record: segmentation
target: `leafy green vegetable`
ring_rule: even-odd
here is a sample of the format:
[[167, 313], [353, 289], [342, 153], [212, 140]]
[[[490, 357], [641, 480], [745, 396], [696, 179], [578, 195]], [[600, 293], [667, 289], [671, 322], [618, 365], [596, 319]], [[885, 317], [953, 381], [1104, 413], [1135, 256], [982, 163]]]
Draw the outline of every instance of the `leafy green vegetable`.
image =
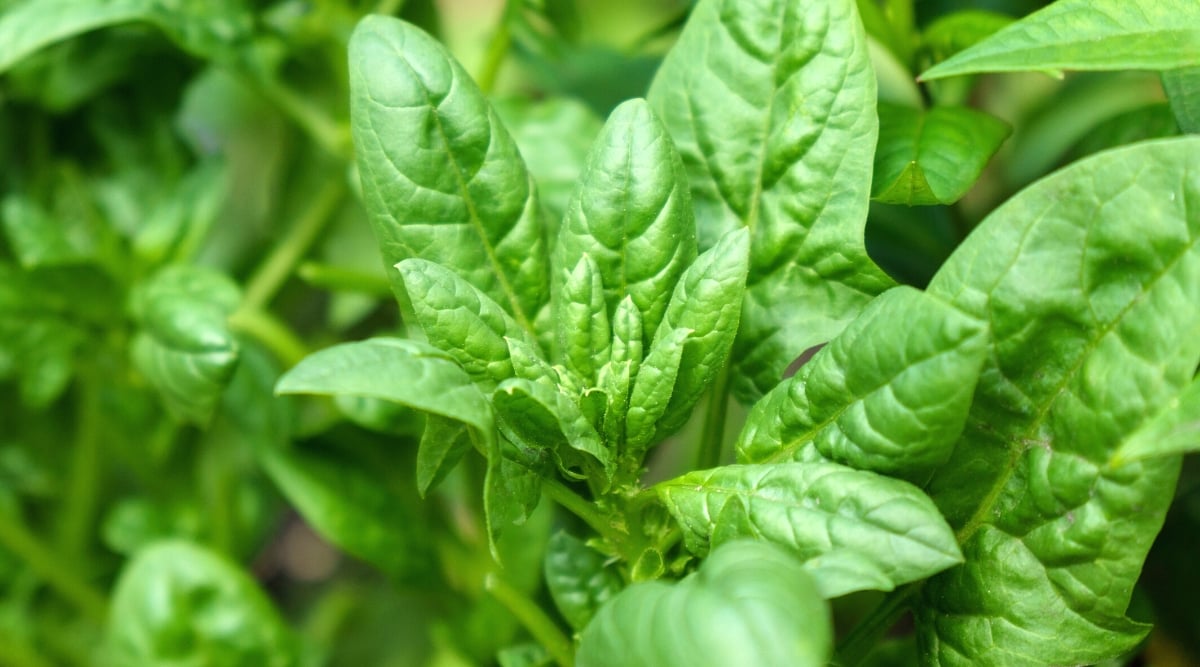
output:
[[816, 666], [828, 663], [832, 640], [829, 613], [815, 589], [813, 581], [793, 557], [765, 543], [734, 542], [715, 551], [694, 574], [675, 584], [658, 581], [632, 585], [603, 606], [582, 634], [576, 662], [580, 667], [685, 665], [708, 666], [743, 664]]
[[885, 203], [915, 205], [951, 204], [960, 199], [975, 182], [990, 159], [1010, 132], [1010, 128], [999, 119], [965, 107], [938, 107], [925, 111], [880, 103], [879, 144], [876, 155], [872, 198]]
[[623, 585], [620, 576], [611, 568], [607, 566], [606, 557], [570, 534], [559, 531], [548, 542], [544, 568], [546, 584], [557, 607], [574, 630], [583, 630], [600, 607], [611, 598], [619, 593]]
[[1115, 467], [1150, 457], [1169, 456], [1200, 450], [1200, 382], [1193, 380], [1180, 394], [1168, 402], [1158, 413], [1127, 437], [1111, 457], [1109, 465]]
[[1179, 126], [1185, 132], [1194, 134], [1200, 132], [1200, 65], [1176, 69], [1167, 69], [1161, 73], [1162, 84], [1167, 95]]
[[927, 70], [921, 77], [926, 80], [979, 72], [1034, 71], [1056, 72], [1062, 70], [1144, 69], [1161, 70], [1200, 65], [1200, 6], [1188, 0], [1157, 0], [1153, 2], [1132, 3], [1121, 0], [1059, 0], [1046, 8], [1000, 30], [988, 38]]

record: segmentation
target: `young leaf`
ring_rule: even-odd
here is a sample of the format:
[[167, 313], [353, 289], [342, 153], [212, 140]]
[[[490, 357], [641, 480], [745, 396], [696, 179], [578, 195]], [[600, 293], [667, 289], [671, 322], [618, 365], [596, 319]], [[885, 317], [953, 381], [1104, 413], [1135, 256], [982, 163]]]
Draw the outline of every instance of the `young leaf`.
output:
[[667, 131], [644, 100], [630, 100], [615, 108], [595, 142], [577, 188], [570, 200], [555, 250], [556, 264], [565, 270], [576, 266], [586, 254], [596, 262], [605, 293], [606, 313], [614, 312], [619, 302], [629, 295], [642, 314], [645, 340], [652, 339], [674, 285], [696, 255], [695, 221], [684, 166]]
[[878, 120], [874, 114], [876, 86], [854, 0], [834, 0], [803, 6], [787, 0], [702, 0], [695, 8], [677, 44], [666, 57], [649, 92], [649, 99], [675, 140], [689, 175], [696, 211], [700, 248], [709, 248], [727, 231], [747, 226], [751, 233], [751, 264], [741, 327], [733, 352], [735, 392], [748, 401], [777, 385], [789, 363], [803, 350], [832, 338], [873, 297], [892, 282], [868, 258], [862, 241]]
[[106, 653], [113, 663], [135, 667], [170, 664], [200, 664], [218, 667], [261, 665], [265, 667], [297, 667], [301, 664], [298, 643], [272, 604], [250, 576], [223, 557], [191, 543], [172, 541], [158, 543], [139, 552], [126, 566], [115, 587], [106, 639]]
[[598, 386], [604, 393], [607, 401], [603, 425], [604, 433], [608, 442], [617, 447], [619, 452], [624, 450], [625, 432], [631, 391], [634, 379], [641, 365], [643, 352], [642, 325], [640, 312], [629, 296], [618, 304], [613, 317], [613, 337], [609, 359], [598, 373]]
[[421, 437], [416, 463], [417, 489], [422, 498], [443, 479], [455, 466], [472, 446], [469, 430], [460, 422], [435, 415], [430, 415], [426, 418], [424, 431]]
[[139, 288], [132, 297], [132, 310], [142, 329], [133, 342], [132, 354], [134, 362], [161, 394], [169, 410], [182, 419], [199, 424], [205, 423], [211, 416], [225, 387], [232, 377], [238, 361], [239, 350], [237, 341], [227, 325], [227, 319], [242, 301], [238, 285], [222, 274], [197, 267], [177, 266], [162, 270]]
[[818, 352], [792, 378], [772, 391], [752, 409], [737, 445], [738, 460], [746, 464], [822, 458], [923, 484], [936, 467], [946, 462], [963, 428], [986, 352], [985, 327], [941, 301], [908, 287], [897, 287], [880, 296], [832, 342]]
[[311, 354], [282, 376], [275, 389], [280, 394], [356, 395], [383, 399], [461, 422], [474, 428], [481, 436], [489, 437], [495, 427], [487, 397], [473, 383], [467, 373], [444, 352], [427, 344], [404, 339], [376, 338], [364, 341], [337, 345]]
[[963, 561], [953, 533], [931, 500], [921, 490], [906, 482], [828, 462], [812, 462], [759, 465], [734, 465], [690, 473], [656, 486], [660, 498], [682, 526], [688, 550], [703, 557], [710, 547], [728, 539], [747, 538], [762, 539], [795, 551], [825, 597], [830, 598], [861, 590], [892, 590], [895, 586], [930, 576]]
[[1162, 84], [1179, 127], [1183, 132], [1193, 134], [1200, 133], [1200, 65], [1185, 68], [1165, 70], [1161, 74]]
[[489, 391], [501, 381], [513, 375], [513, 368], [505, 337], [511, 337], [536, 347], [531, 334], [523, 328], [500, 306], [488, 296], [447, 268], [421, 259], [408, 259], [397, 264], [412, 305], [416, 320], [429, 342], [453, 357], [482, 389]]
[[1181, 394], [1167, 403], [1156, 415], [1127, 437], [1111, 458], [1109, 465], [1115, 467], [1150, 457], [1171, 456], [1200, 450], [1200, 381], [1194, 379]]
[[[475, 84], [439, 42], [416, 27], [391, 17], [367, 16], [357, 25], [349, 45], [352, 126], [365, 203], [387, 266], [411, 257], [424, 258], [450, 269], [503, 306], [526, 330], [548, 297], [546, 249], [535, 188], [514, 143]], [[398, 274], [393, 274], [393, 289], [403, 294]]]
[[983, 40], [1013, 22], [1013, 18], [1007, 15], [985, 10], [973, 9], [963, 9], [938, 18], [926, 27], [921, 37], [921, 51], [930, 66], [941, 62]]
[[599, 269], [589, 255], [584, 254], [572, 270], [563, 269], [560, 274], [565, 278], [553, 297], [557, 359], [590, 386], [595, 383], [598, 364], [608, 358], [611, 335], [603, 285]]
[[923, 205], [953, 204], [967, 192], [1010, 132], [1009, 126], [993, 116], [964, 107], [936, 107], [927, 111], [880, 103], [879, 108], [880, 122], [879, 143], [875, 159], [872, 193], [873, 199], [886, 203], [914, 206]]
[[548, 450], [553, 453], [562, 472], [568, 475], [583, 478], [591, 477], [591, 471], [601, 472], [607, 480], [611, 481], [615, 463], [612, 453], [606, 448], [600, 437], [575, 400], [552, 384], [517, 378], [512, 378], [502, 383], [493, 394], [492, 401], [502, 433], [516, 446], [529, 450]]
[[570, 534], [560, 531], [550, 539], [544, 563], [545, 577], [547, 587], [558, 609], [573, 629], [580, 631], [586, 626], [599, 608], [622, 589], [623, 583], [618, 573], [607, 566], [607, 558]]
[[693, 332], [687, 329], [677, 329], [667, 330], [660, 325], [659, 334], [639, 367], [630, 392], [625, 424], [626, 451], [633, 452], [637, 457], [655, 442], [656, 425], [667, 411], [679, 374], [685, 343]]
[[1151, 459], [1111, 469], [1106, 465], [1122, 443], [1191, 382], [1200, 354], [1200, 278], [1200, 138], [1163, 140], [1103, 153], [1075, 164], [1025, 190], [986, 219], [935, 276], [928, 291], [990, 325], [990, 347], [963, 436], [950, 459], [926, 487], [954, 527], [967, 563], [925, 582], [916, 605], [918, 636], [930, 663], [1091, 664], [1122, 654], [1140, 641], [1148, 627], [1125, 617], [1126, 607], [1150, 545], [1161, 526], [1179, 468], [1178, 457]]
[[815, 589], [813, 581], [794, 557], [766, 543], [745, 541], [728, 544], [714, 551], [697, 572], [677, 583], [655, 581], [633, 584], [603, 606], [582, 633], [576, 658], [577, 667], [661, 667], [667, 665], [687, 665], [697, 667], [725, 667], [731, 665], [787, 665], [791, 667], [818, 667], [828, 664], [832, 647], [832, 629], [828, 608]]
[[983, 72], [1140, 69], [1159, 70], [1200, 65], [1200, 4], [1189, 0], [1157, 0], [1153, 2], [1129, 2], [1125, 0], [1060, 0], [998, 31], [990, 37], [938, 64], [920, 76], [925, 80]]

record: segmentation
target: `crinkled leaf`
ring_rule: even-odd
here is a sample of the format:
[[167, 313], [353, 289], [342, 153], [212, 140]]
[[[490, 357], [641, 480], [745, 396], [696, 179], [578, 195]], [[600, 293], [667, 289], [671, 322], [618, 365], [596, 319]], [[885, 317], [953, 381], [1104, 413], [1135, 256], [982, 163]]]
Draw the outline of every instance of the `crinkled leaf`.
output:
[[656, 486], [657, 493], [683, 528], [685, 543], [690, 551], [701, 556], [723, 541], [741, 538], [763, 539], [795, 551], [827, 599], [860, 590], [891, 590], [897, 585], [922, 579], [963, 561], [953, 533], [929, 497], [910, 483], [828, 462], [751, 465], [734, 465], [690, 473]]
[[517, 378], [512, 378], [502, 383], [493, 394], [492, 399], [499, 426], [507, 438], [516, 446], [528, 449], [548, 449], [555, 457], [562, 473], [576, 477], [590, 477], [592, 472], [600, 472], [610, 481], [614, 470], [615, 460], [590, 422], [581, 410], [577, 401], [554, 385]]
[[238, 286], [224, 274], [198, 267], [178, 266], [166, 268], [153, 276], [133, 294], [131, 309], [141, 328], [132, 345], [133, 361], [160, 393], [169, 409], [180, 418], [199, 424], [207, 422], [216, 407], [222, 392], [232, 377], [239, 358], [239, 346], [226, 321], [238, 306], [241, 296]]
[[575, 267], [585, 255], [595, 260], [604, 289], [607, 313], [614, 312], [620, 301], [629, 295], [642, 314], [645, 340], [652, 339], [676, 282], [696, 256], [696, 228], [686, 172], [668, 132], [644, 100], [629, 100], [613, 110], [590, 153], [578, 186], [569, 203], [555, 250], [556, 264], [564, 270]]
[[599, 269], [589, 255], [584, 254], [571, 270], [563, 269], [557, 271], [562, 280], [554, 291], [553, 302], [556, 347], [556, 359], [574, 372], [589, 386], [595, 383], [598, 365], [609, 356], [611, 333], [603, 285]]
[[1192, 0], [1156, 0], [1152, 2], [1130, 2], [1126, 0], [1060, 0], [1000, 30], [988, 38], [942, 62], [922, 74], [924, 80], [982, 72], [1140, 69], [1157, 70], [1200, 65], [1200, 5]]
[[421, 436], [416, 462], [417, 491], [423, 497], [453, 469], [472, 446], [469, 430], [460, 422], [431, 414], [426, 419], [424, 432]]
[[579, 631], [583, 629], [603, 604], [618, 593], [624, 585], [620, 575], [609, 566], [609, 558], [588, 546], [582, 541], [565, 532], [560, 531], [553, 536], [548, 543], [544, 566], [546, 584], [557, 608], [573, 629]]
[[[735, 230], [722, 238], [717, 244], [697, 258], [677, 283], [656, 337], [670, 338], [673, 331], [686, 330], [692, 332], [684, 342], [678, 375], [665, 410], [656, 424], [654, 439], [661, 440], [677, 430], [686, 422], [694, 406], [727, 362], [741, 313], [749, 263], [749, 235], [743, 230]], [[652, 344], [646, 360], [655, 350]]]
[[683, 356], [685, 343], [692, 332], [686, 329], [674, 329], [666, 332], [661, 326], [660, 331], [639, 367], [630, 392], [625, 424], [625, 437], [627, 450], [637, 453], [644, 452], [654, 441], [657, 423], [667, 410], [680, 372], [680, 363]]
[[524, 525], [540, 501], [542, 474], [550, 474], [546, 462], [550, 455], [540, 449], [536, 451], [524, 451], [503, 437], [492, 438], [487, 455], [487, 467], [484, 485], [484, 506], [489, 535], [489, 542], [494, 560], [501, 561], [501, 555], [497, 548], [497, 540], [503, 531], [514, 525]]
[[709, 248], [727, 231], [747, 226], [752, 234], [749, 278], [739, 334], [733, 350], [734, 390], [744, 400], [751, 400], [778, 383], [789, 363], [803, 350], [833, 337], [874, 296], [892, 283], [867, 256], [863, 241], [877, 123], [875, 108], [876, 84], [867, 53], [867, 41], [852, 0], [800, 4], [786, 0], [704, 0], [697, 5], [676, 45], [665, 59], [648, 96], [674, 139], [689, 175], [696, 212], [700, 248]]
[[642, 325], [640, 313], [631, 298], [627, 297], [618, 304], [612, 321], [613, 338], [608, 361], [600, 368], [597, 384], [606, 397], [606, 408], [603, 425], [603, 430], [607, 441], [620, 449], [624, 447], [625, 429], [633, 380], [641, 365], [643, 352]]
[[454, 272], [440, 265], [420, 259], [408, 259], [397, 264], [412, 305], [416, 320], [429, 342], [454, 358], [485, 391], [490, 391], [499, 382], [514, 374], [505, 337], [512, 337], [536, 346], [529, 332], [523, 328], [496, 302]]
[[251, 577], [222, 556], [186, 541], [160, 542], [139, 552], [125, 567], [114, 590], [105, 646], [112, 663], [134, 667], [193, 664], [217, 667], [293, 667], [301, 664], [298, 643], [266, 595]]
[[875, 158], [872, 195], [875, 200], [890, 204], [917, 205], [952, 204], [962, 197], [976, 181], [987, 163], [1010, 132], [1009, 126], [991, 115], [965, 107], [940, 106], [924, 111], [901, 106], [880, 103], [879, 108], [880, 122], [878, 147]]
[[948, 459], [962, 431], [986, 352], [985, 327], [941, 301], [908, 287], [897, 287], [878, 297], [838, 336], [806, 363], [794, 376], [771, 392], [752, 409], [737, 445], [738, 461], [749, 463], [826, 458], [861, 469], [871, 470], [921, 483]]
[[1200, 381], [1193, 380], [1184, 391], [1167, 403], [1157, 414], [1128, 436], [1111, 458], [1109, 465], [1115, 467], [1146, 458], [1162, 456], [1171, 456], [1200, 450]]
[[1200, 133], [1200, 66], [1194, 66], [1185, 68], [1165, 70], [1161, 74], [1162, 84], [1180, 129], [1187, 133], [1194, 134]]
[[806, 571], [793, 556], [769, 544], [758, 542], [735, 542], [715, 550], [697, 572], [676, 583], [653, 581], [634, 584], [606, 603], [582, 633], [576, 657], [577, 667], [661, 667], [669, 665], [688, 665], [694, 667], [727, 667], [731, 665], [787, 665], [791, 667], [826, 666], [832, 652], [832, 631], [829, 611]]
[[[546, 247], [535, 188], [515, 144], [473, 81], [438, 41], [415, 26], [390, 17], [368, 16], [358, 24], [349, 46], [352, 127], [365, 204], [387, 266], [414, 256], [448, 267], [504, 307], [526, 330], [548, 297]], [[397, 273], [392, 278], [393, 289], [402, 297], [403, 287]]]
[[494, 428], [491, 409], [486, 397], [473, 383], [465, 371], [445, 352], [425, 343], [403, 339], [377, 338], [364, 341], [340, 344], [311, 354], [281, 377], [275, 391], [281, 394], [355, 395], [383, 399], [461, 422], [475, 428], [480, 435], [489, 437]]
[[951, 459], [926, 487], [957, 532], [966, 563], [926, 582], [916, 605], [917, 632], [928, 664], [1074, 664], [1099, 662], [1131, 650], [1148, 630], [1125, 614], [1146, 553], [1162, 523], [1179, 468], [1178, 457], [1150, 459], [1113, 469], [1106, 465], [1121, 444], [1191, 382], [1200, 354], [1200, 206], [1200, 139], [1172, 139], [1106, 152], [1076, 163], [1027, 189], [990, 215], [942, 267], [928, 291], [990, 325], [990, 347], [964, 433]]

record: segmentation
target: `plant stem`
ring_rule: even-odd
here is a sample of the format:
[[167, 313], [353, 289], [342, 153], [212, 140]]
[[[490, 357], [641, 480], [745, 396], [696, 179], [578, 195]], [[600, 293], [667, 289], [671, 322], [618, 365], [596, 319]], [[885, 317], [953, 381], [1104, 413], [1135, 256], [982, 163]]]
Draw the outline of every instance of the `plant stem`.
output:
[[519, 591], [515, 589], [494, 572], [487, 574], [484, 587], [515, 616], [530, 633], [550, 654], [560, 667], [570, 667], [574, 664], [573, 648], [569, 640], [539, 606]]
[[108, 603], [104, 595], [78, 576], [78, 571], [71, 562], [62, 560], [59, 553], [47, 546], [25, 527], [15, 515], [9, 512], [0, 511], [0, 546], [25, 562], [28, 567], [65, 600], [73, 604], [85, 615], [97, 623], [102, 623], [107, 614]]
[[317, 262], [304, 262], [297, 269], [298, 276], [310, 285], [331, 291], [356, 292], [379, 297], [390, 297], [392, 293], [388, 281], [380, 275]]
[[308, 347], [288, 326], [272, 315], [264, 311], [248, 309], [240, 309], [228, 319], [230, 327], [239, 332], [256, 339], [265, 346], [289, 369], [310, 353]]
[[500, 19], [490, 40], [479, 73], [475, 78], [481, 91], [486, 96], [492, 93], [501, 67], [508, 54], [511, 43], [511, 32], [509, 26], [510, 18], [520, 8], [520, 0], [508, 0], [502, 10]]
[[247, 280], [242, 306], [251, 309], [260, 309], [266, 306], [290, 276], [296, 266], [308, 251], [337, 207], [345, 191], [345, 187], [340, 180], [331, 180], [315, 195], [306, 208], [306, 212], [287, 232], [281, 241], [259, 265], [251, 277]]
[[83, 555], [90, 532], [93, 526], [100, 471], [100, 438], [102, 409], [99, 389], [91, 373], [86, 371], [79, 377], [76, 413], [76, 431], [68, 487], [58, 528], [58, 545], [63, 554], [84, 562]]
[[919, 584], [911, 584], [889, 593], [880, 604], [842, 640], [837, 649], [835, 664], [841, 667], [855, 667], [865, 659], [883, 636], [908, 608], [909, 601], [920, 589]]
[[625, 537], [606, 515], [598, 510], [594, 504], [583, 498], [557, 480], [548, 478], [542, 480], [542, 489], [546, 496], [581, 519], [603, 537], [614, 543], [619, 544], [624, 541]]
[[699, 447], [697, 455], [696, 469], [701, 470], [712, 468], [720, 464], [723, 449], [725, 425], [728, 405], [728, 394], [730, 379], [730, 373], [728, 364], [723, 367], [711, 388]]

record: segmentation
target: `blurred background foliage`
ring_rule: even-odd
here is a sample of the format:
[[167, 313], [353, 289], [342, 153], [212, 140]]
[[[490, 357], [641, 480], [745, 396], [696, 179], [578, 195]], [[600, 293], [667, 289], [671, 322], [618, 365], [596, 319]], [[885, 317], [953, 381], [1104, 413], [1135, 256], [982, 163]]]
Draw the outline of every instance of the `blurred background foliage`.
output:
[[[541, 552], [551, 532], [568, 521], [546, 507], [499, 545], [511, 565], [500, 573], [488, 554], [478, 495], [483, 463], [474, 457], [424, 502], [413, 485], [415, 443], [425, 429], [420, 417], [376, 401], [280, 400], [271, 391], [279, 372], [309, 352], [342, 340], [403, 332], [378, 252], [358, 201], [347, 116], [346, 44], [359, 17], [372, 12], [401, 16], [440, 37], [479, 82], [516, 138], [552, 213], [561, 215], [588, 147], [606, 114], [622, 100], [642, 95], [691, 10], [688, 0], [279, 0], [0, 0], [0, 574], [0, 665], [156, 664], [154, 654], [192, 665], [537, 665], [545, 659], [483, 582], [492, 573], [523, 594], [541, 599]], [[899, 281], [921, 286], [980, 219], [1014, 192], [1060, 165], [1104, 148], [1179, 132], [1156, 76], [1140, 73], [994, 75], [917, 85], [916, 73], [1046, 3], [1029, 0], [859, 0], [879, 80], [883, 124], [932, 107], [966, 105], [996, 118], [996, 146], [979, 148], [979, 173], [951, 203], [915, 206], [879, 192], [866, 229], [871, 255]], [[1200, 590], [1192, 564], [1200, 531], [1200, 470], [1189, 464], [1168, 522], [1146, 568], [1139, 612], [1159, 624], [1143, 656], [1146, 665], [1200, 663], [1200, 610], [1180, 590]], [[850, 618], [873, 606], [870, 596], [851, 596], [835, 611]], [[912, 645], [899, 639], [876, 662], [904, 664]], [[169, 600], [146, 601], [152, 587], [171, 592]]]

